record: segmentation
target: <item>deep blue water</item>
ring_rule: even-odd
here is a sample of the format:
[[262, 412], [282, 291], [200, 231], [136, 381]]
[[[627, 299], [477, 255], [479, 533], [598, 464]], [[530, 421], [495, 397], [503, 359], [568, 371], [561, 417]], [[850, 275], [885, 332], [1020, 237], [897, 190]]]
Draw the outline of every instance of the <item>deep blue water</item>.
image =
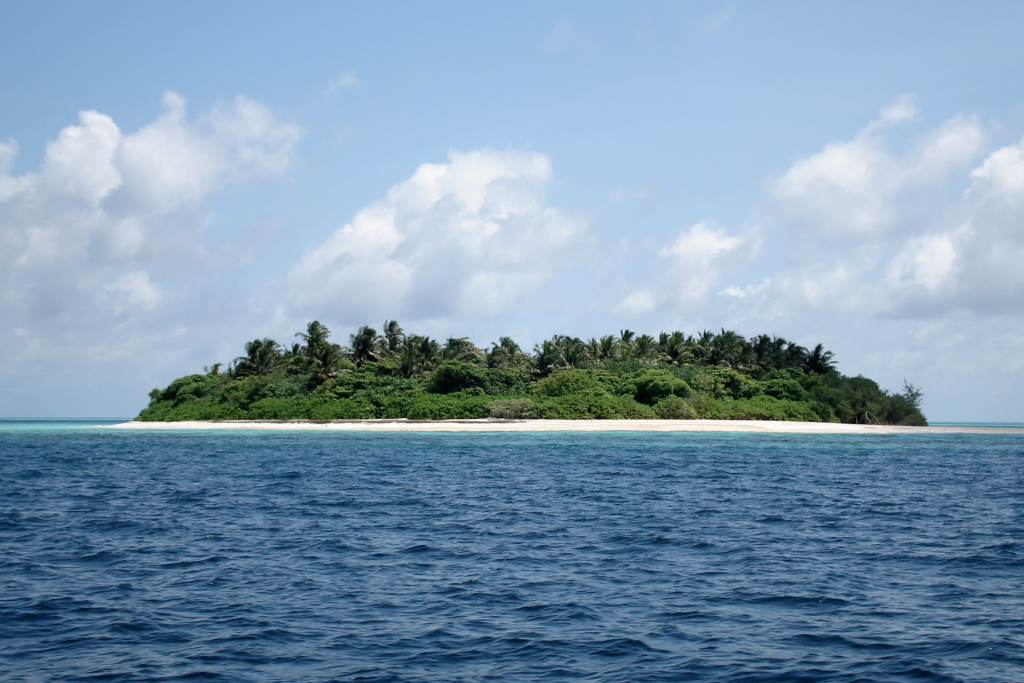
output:
[[467, 435], [216, 432], [120, 432], [77, 423], [4, 423], [0, 425], [0, 675], [4, 681], [480, 681], [587, 680], [614, 681], [1024, 681], [1024, 437], [995, 435], [883, 436], [616, 433]]

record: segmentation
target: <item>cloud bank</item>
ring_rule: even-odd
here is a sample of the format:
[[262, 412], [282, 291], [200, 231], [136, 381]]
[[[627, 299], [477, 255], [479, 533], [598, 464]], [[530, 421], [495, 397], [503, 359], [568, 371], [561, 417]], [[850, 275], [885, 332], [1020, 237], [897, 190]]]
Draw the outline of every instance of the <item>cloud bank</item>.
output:
[[183, 279], [177, 274], [204, 257], [198, 238], [203, 224], [202, 203], [214, 191], [255, 179], [278, 176], [290, 167], [301, 132], [295, 125], [280, 123], [268, 108], [243, 96], [217, 106], [192, 121], [187, 120], [184, 99], [172, 92], [164, 96], [164, 114], [135, 133], [124, 134], [110, 117], [94, 111], [80, 112], [78, 125], [68, 126], [48, 145], [40, 172], [14, 177], [9, 175], [18, 146], [13, 140], [0, 146], [0, 268], [3, 314], [26, 322], [58, 316], [124, 315], [136, 309], [152, 309]]
[[[95, 111], [81, 111], [78, 123], [65, 128], [48, 145], [39, 171], [16, 176], [10, 174], [19, 147], [14, 139], [0, 145], [0, 312], [15, 364], [65, 357], [71, 348], [78, 357], [132, 355], [144, 339], [179, 334], [182, 325], [168, 318], [168, 307], [194, 312], [196, 295], [217, 273], [234, 266], [239, 256], [209, 249], [203, 238], [208, 197], [227, 188], [279, 178], [292, 166], [302, 132], [296, 125], [280, 121], [269, 108], [242, 95], [189, 119], [182, 96], [169, 92], [163, 97], [163, 113], [141, 129], [127, 134], [108, 116]], [[169, 317], [188, 322], [189, 314]]]
[[1023, 141], [998, 148], [985, 156], [986, 133], [974, 118], [958, 116], [922, 134], [905, 152], [894, 152], [886, 136], [888, 126], [913, 117], [905, 103], [896, 102], [850, 141], [828, 145], [819, 153], [798, 161], [770, 186], [782, 220], [792, 228], [800, 248], [793, 251], [799, 265], [778, 274], [775, 295], [805, 306], [896, 317], [934, 317], [953, 313], [996, 314], [1022, 312], [1024, 249]]
[[768, 183], [767, 206], [757, 227], [733, 232], [706, 219], [685, 230], [658, 251], [650, 272], [659, 273], [656, 285], [635, 289], [613, 309], [625, 313], [700, 311], [716, 306], [712, 291], [751, 308], [770, 304], [773, 310], [794, 313], [816, 311], [894, 318], [924, 319], [955, 315], [1018, 315], [1024, 311], [1024, 140], [990, 150], [989, 133], [972, 117], [956, 116], [918, 135], [903, 150], [896, 147], [903, 126], [919, 117], [912, 97], [904, 95], [882, 109], [879, 116], [850, 139], [825, 145], [821, 151], [798, 160]]

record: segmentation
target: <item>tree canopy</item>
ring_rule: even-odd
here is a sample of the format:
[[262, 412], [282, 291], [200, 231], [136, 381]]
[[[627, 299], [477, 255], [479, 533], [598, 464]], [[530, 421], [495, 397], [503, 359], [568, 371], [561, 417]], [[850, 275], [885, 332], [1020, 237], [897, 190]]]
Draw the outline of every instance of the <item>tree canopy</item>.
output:
[[464, 337], [450, 337], [444, 342], [406, 332], [396, 321], [386, 321], [381, 333], [368, 326], [359, 327], [345, 347], [330, 341], [331, 330], [314, 320], [289, 348], [267, 338], [250, 341], [224, 373], [219, 362], [205, 372], [176, 379], [166, 389], [153, 389], [150, 403], [136, 419], [159, 421], [215, 419], [306, 419], [319, 420], [385, 418], [440, 419], [495, 417], [502, 418], [623, 419], [768, 419], [916, 425], [927, 424], [920, 410], [921, 391], [905, 381], [902, 394], [885, 391], [869, 378], [844, 376], [837, 370], [834, 354], [819, 344], [809, 349], [777, 336], [761, 335], [748, 339], [733, 331], [661, 332], [657, 337], [628, 330], [587, 340], [558, 334], [540, 343], [529, 354], [508, 336], [483, 349]]

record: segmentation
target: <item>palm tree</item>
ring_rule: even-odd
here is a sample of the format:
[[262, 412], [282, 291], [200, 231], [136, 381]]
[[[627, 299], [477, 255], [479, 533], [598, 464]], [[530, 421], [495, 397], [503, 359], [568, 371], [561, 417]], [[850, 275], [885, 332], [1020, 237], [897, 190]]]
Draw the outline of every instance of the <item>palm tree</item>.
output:
[[390, 355], [394, 355], [398, 353], [405, 338], [404, 331], [396, 321], [392, 320], [384, 323], [383, 333], [385, 346], [387, 351]]
[[440, 362], [440, 345], [434, 340], [424, 336], [412, 335], [404, 339], [399, 355], [399, 372], [402, 376], [411, 377], [430, 371]]
[[310, 380], [317, 385], [321, 384], [328, 379], [338, 374], [338, 369], [345, 357], [345, 353], [338, 344], [327, 344], [321, 348], [320, 352], [313, 361], [309, 364]]
[[529, 357], [522, 350], [516, 342], [509, 337], [505, 336], [500, 338], [498, 342], [492, 344], [492, 348], [486, 353], [486, 362], [488, 367], [506, 369], [521, 369], [529, 366]]
[[246, 355], [236, 358], [234, 362], [234, 375], [239, 378], [254, 375], [268, 374], [281, 357], [281, 349], [278, 343], [268, 338], [252, 340], [245, 345]]
[[442, 350], [442, 358], [445, 360], [453, 360], [457, 361], [478, 363], [483, 361], [485, 354], [467, 338], [449, 338]]
[[351, 359], [355, 362], [357, 366], [361, 366], [366, 362], [372, 362], [378, 360], [378, 354], [379, 338], [375, 330], [367, 326], [363, 326], [358, 329], [356, 333], [350, 336], [350, 351]]
[[794, 368], [802, 370], [806, 370], [806, 361], [808, 353], [806, 348], [792, 342], [786, 342], [785, 347], [782, 351], [782, 362], [781, 367], [786, 368]]
[[534, 346], [533, 362], [534, 366], [534, 373], [540, 377], [545, 377], [561, 366], [561, 353], [557, 345], [550, 340]]
[[833, 361], [834, 355], [831, 351], [824, 350], [823, 344], [818, 343], [811, 352], [806, 355], [804, 364], [807, 372], [819, 374], [826, 374], [836, 366]]
[[573, 368], [581, 368], [589, 365], [590, 357], [587, 346], [581, 339], [573, 337], [560, 336], [557, 345], [559, 349], [561, 360], [561, 366], [566, 369]]
[[693, 356], [692, 352], [689, 347], [692, 345], [692, 339], [688, 339], [681, 331], [675, 331], [670, 334], [661, 333], [658, 345], [664, 360], [668, 363], [674, 365], [682, 365]]
[[314, 320], [307, 325], [307, 331], [304, 333], [297, 333], [296, 336], [301, 338], [305, 342], [305, 346], [301, 350], [308, 359], [313, 360], [321, 353], [323, 348], [328, 344], [327, 340], [331, 334], [329, 329], [318, 321]]
[[642, 360], [646, 360], [652, 357], [656, 348], [656, 342], [650, 335], [644, 334], [639, 337], [633, 342], [632, 349], [632, 356], [637, 359]]
[[704, 365], [712, 364], [712, 353], [715, 334], [708, 330], [704, 330], [700, 334], [694, 341], [693, 346], [693, 355], [699, 364]]
[[619, 347], [619, 343], [613, 335], [607, 335], [600, 338], [600, 344], [599, 353], [596, 359], [602, 360], [615, 358]]

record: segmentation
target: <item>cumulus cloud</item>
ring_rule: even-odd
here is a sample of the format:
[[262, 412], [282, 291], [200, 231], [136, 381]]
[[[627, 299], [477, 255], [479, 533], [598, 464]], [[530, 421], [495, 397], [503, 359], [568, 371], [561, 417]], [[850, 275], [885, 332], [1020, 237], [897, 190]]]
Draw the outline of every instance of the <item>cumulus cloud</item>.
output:
[[750, 236], [733, 235], [709, 221], [700, 221], [681, 233], [671, 242], [659, 250], [658, 255], [663, 261], [663, 274], [660, 282], [655, 289], [641, 289], [633, 291], [614, 307], [615, 312], [644, 313], [665, 307], [691, 307], [702, 303], [710, 290], [719, 283], [722, 268], [740, 257], [749, 256], [756, 243]]
[[[891, 128], [919, 115], [911, 97], [904, 96], [882, 109], [879, 116], [850, 140], [832, 143], [816, 154], [800, 159], [770, 185], [776, 213], [775, 235], [778, 240], [790, 227], [790, 265], [780, 269], [760, 295], [791, 306], [899, 317], [932, 317], [954, 312], [1019, 313], [1024, 307], [1024, 141], [987, 151], [988, 135], [975, 119], [959, 115], [923, 133], [901, 153], [894, 150]], [[739, 287], [725, 293], [747, 291]]]
[[[1024, 314], [1024, 140], [992, 149], [989, 133], [971, 116], [956, 116], [917, 135], [901, 147], [897, 143], [908, 138], [898, 128], [920, 118], [913, 96], [903, 95], [886, 106], [851, 139], [827, 144], [818, 152], [797, 160], [768, 184], [770, 202], [754, 240], [750, 234], [730, 234], [710, 222], [697, 223], [659, 251], [655, 260], [665, 271], [656, 285], [633, 290], [612, 309], [619, 312], [640, 313], [663, 309], [694, 311], [704, 305], [712, 288], [741, 315], [764, 309], [766, 303], [773, 312], [818, 310], [903, 318], [933, 318], [955, 313], [992, 314]], [[768, 245], [768, 259], [751, 259], [761, 243]]]
[[384, 197], [365, 208], [321, 244], [308, 250], [288, 276], [291, 303], [300, 310], [327, 312], [343, 321], [354, 322], [381, 315], [427, 318], [455, 313], [486, 314], [500, 312], [522, 301], [553, 275], [569, 255], [568, 248], [585, 227], [581, 219], [547, 204], [542, 193], [552, 176], [550, 159], [537, 152], [483, 150], [450, 153], [448, 163], [423, 163], [411, 178], [391, 188]]
[[18, 150], [15, 140], [0, 144], [0, 312], [25, 330], [37, 322], [74, 319], [93, 326], [139, 312], [154, 311], [170, 300], [167, 292], [198, 277], [203, 267], [211, 265], [202, 243], [203, 203], [211, 193], [232, 185], [281, 175], [292, 163], [301, 129], [280, 121], [266, 106], [243, 96], [221, 103], [190, 121], [183, 97], [171, 92], [163, 96], [164, 111], [155, 121], [132, 133], [124, 133], [109, 116], [95, 111], [81, 111], [77, 125], [68, 126], [49, 142], [39, 171], [11, 177], [10, 173]]
[[985, 135], [978, 123], [970, 117], [955, 117], [923, 136], [902, 155], [894, 155], [890, 150], [885, 132], [892, 126], [913, 118], [917, 111], [906, 95], [881, 110], [880, 115], [851, 140], [828, 144], [822, 151], [794, 163], [787, 172], [772, 183], [771, 189], [785, 218], [803, 231], [805, 238], [859, 238], [915, 228], [915, 224], [929, 215], [936, 193], [951, 176], [976, 159], [984, 144]]

